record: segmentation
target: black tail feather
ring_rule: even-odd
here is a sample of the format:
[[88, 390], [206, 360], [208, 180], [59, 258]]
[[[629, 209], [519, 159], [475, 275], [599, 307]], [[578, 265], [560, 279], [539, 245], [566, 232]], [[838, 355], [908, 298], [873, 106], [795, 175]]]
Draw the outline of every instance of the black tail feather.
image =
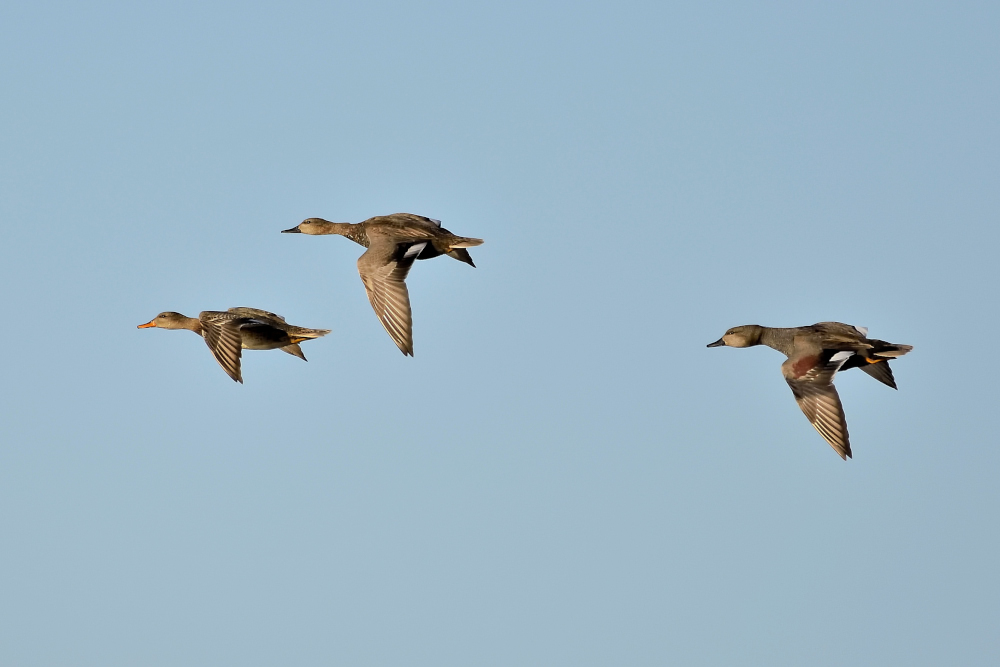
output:
[[307, 361], [307, 360], [299, 345], [297, 344], [290, 344], [279, 349], [285, 352], [292, 355], [302, 359], [302, 360]]
[[447, 253], [449, 256], [468, 264], [475, 268], [475, 265], [468, 251], [463, 248], [454, 248], [449, 252]]
[[870, 363], [864, 362], [859, 368], [875, 379], [892, 388], [897, 389], [893, 374], [888, 361], [882, 361], [877, 363]]

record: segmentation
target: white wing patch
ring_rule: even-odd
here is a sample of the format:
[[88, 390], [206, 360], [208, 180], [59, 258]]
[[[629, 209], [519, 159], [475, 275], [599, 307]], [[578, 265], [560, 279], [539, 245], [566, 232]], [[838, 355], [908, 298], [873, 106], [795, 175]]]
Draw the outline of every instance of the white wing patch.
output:
[[851, 351], [840, 351], [833, 355], [830, 359], [831, 362], [841, 362], [845, 361], [855, 353]]
[[427, 246], [427, 242], [423, 242], [412, 245], [408, 248], [404, 255], [404, 259], [416, 256]]
[[868, 333], [868, 328], [866, 327], [858, 326], [854, 326], [854, 328], [864, 336], [867, 337]]

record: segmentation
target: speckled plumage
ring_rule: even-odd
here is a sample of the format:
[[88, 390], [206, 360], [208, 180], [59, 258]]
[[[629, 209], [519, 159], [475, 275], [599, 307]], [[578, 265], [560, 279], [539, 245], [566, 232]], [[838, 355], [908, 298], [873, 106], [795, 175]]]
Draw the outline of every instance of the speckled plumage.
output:
[[432, 258], [445, 254], [475, 267], [472, 259], [466, 248], [481, 245], [483, 240], [457, 236], [440, 226], [440, 221], [409, 213], [397, 213], [391, 215], [374, 217], [359, 223], [337, 223], [318, 218], [309, 218], [282, 233], [302, 233], [310, 235], [342, 235], [367, 248], [358, 260], [358, 269], [373, 309], [389, 335], [405, 355], [413, 356], [412, 317], [405, 279], [415, 260]]
[[223, 311], [202, 311], [197, 318], [187, 317], [177, 312], [167, 311], [159, 314], [149, 322], [137, 328], [187, 329], [203, 336], [214, 357], [233, 380], [242, 383], [241, 366], [241, 349], [264, 350], [279, 349], [302, 359], [307, 360], [297, 343], [326, 335], [330, 330], [313, 329], [289, 325], [282, 316], [259, 309], [238, 307]]
[[792, 328], [775, 328], [756, 325], [746, 325], [729, 329], [723, 337], [707, 346], [746, 347], [764, 345], [783, 353], [789, 358], [782, 364], [782, 372], [804, 414], [839, 455], [845, 459], [852, 456], [846, 420], [839, 396], [832, 382], [837, 371], [857, 367], [888, 386], [897, 388], [888, 360], [907, 354], [913, 347], [868, 338], [866, 329], [837, 322], [823, 322], [812, 325]]

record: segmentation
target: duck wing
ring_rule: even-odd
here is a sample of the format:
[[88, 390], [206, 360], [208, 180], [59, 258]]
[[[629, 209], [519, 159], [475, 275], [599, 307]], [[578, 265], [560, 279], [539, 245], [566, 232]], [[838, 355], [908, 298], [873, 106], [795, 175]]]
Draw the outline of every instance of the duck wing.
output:
[[199, 319], [202, 325], [202, 332], [207, 345], [220, 365], [233, 380], [242, 383], [241, 366], [242, 335], [240, 330], [241, 320], [228, 313], [207, 311], [200, 314]]
[[228, 312], [243, 317], [260, 319], [261, 321], [272, 320], [285, 323], [285, 318], [279, 315], [264, 310], [247, 307], [234, 307], [228, 309]]
[[849, 350], [860, 351], [872, 348], [872, 344], [867, 338], [867, 328], [854, 326], [836, 322], [820, 322], [805, 328], [820, 334], [819, 339], [822, 343], [823, 348], [833, 350]]
[[367, 292], [371, 305], [383, 326], [404, 355], [413, 356], [411, 307], [405, 280], [414, 261], [427, 245], [426, 241], [409, 244], [384, 236], [376, 236], [365, 253], [358, 259], [358, 270]]
[[859, 368], [872, 377], [893, 389], [897, 389], [893, 374], [888, 361], [880, 361], [882, 362], [872, 363], [864, 362]]
[[474, 268], [476, 267], [470, 254], [465, 248], [453, 248], [447, 255], [453, 258], [468, 264]]
[[307, 360], [299, 345], [294, 343], [280, 348], [278, 348], [287, 353], [297, 357], [304, 361], [308, 361]]
[[441, 224], [440, 220], [434, 219], [428, 217], [410, 213], [394, 213], [380, 218], [398, 225], [412, 225], [426, 228], [434, 230], [441, 228]]
[[786, 379], [800, 408], [813, 426], [843, 459], [852, 457], [845, 414], [837, 391], [832, 382], [835, 374], [854, 353], [846, 351], [823, 350], [819, 355], [790, 359], [783, 364], [783, 371]]
[[374, 231], [378, 233], [380, 228], [394, 235], [401, 234], [408, 236], [413, 235], [418, 237], [427, 238], [440, 235], [443, 231], [440, 221], [423, 216], [409, 213], [396, 213], [388, 215], [372, 217], [362, 222], [367, 233]]

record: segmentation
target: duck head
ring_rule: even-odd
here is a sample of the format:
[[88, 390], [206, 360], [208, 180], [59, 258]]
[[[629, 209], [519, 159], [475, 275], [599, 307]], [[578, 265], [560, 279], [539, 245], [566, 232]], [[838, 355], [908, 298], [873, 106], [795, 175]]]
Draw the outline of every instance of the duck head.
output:
[[763, 328], [758, 325], [744, 325], [731, 328], [718, 340], [707, 345], [707, 347], [727, 346], [740, 348], [752, 346], [760, 344], [760, 339]]
[[189, 318], [179, 313], [171, 311], [166, 311], [159, 314], [148, 323], [138, 325], [137, 328], [148, 328], [183, 329], [196, 330], [193, 323], [198, 324], [198, 320], [194, 318]]
[[336, 223], [330, 222], [321, 218], [308, 218], [295, 227], [284, 230], [280, 233], [302, 233], [310, 235], [317, 235], [334, 234], [338, 228]]

